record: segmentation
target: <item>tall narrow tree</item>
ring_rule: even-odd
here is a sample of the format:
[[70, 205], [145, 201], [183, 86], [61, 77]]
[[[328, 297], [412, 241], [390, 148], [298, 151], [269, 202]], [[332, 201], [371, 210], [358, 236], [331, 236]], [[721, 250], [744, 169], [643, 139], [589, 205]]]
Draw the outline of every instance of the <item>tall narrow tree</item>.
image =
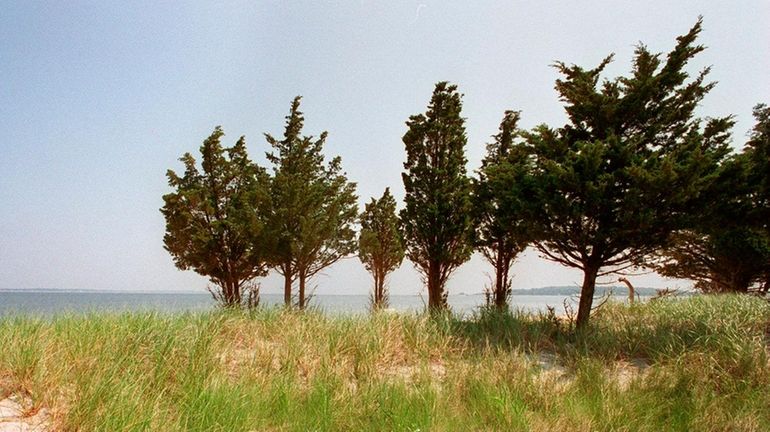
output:
[[631, 76], [599, 82], [600, 76], [612, 57], [608, 57], [596, 68], [587, 70], [577, 66], [555, 65], [564, 77], [556, 82], [556, 88], [565, 104], [570, 123], [555, 131], [543, 125], [529, 135], [528, 141], [535, 165], [531, 175], [538, 191], [527, 198], [537, 237], [536, 245], [545, 256], [562, 264], [582, 270], [584, 274], [577, 319], [578, 328], [585, 326], [589, 319], [597, 276], [618, 271], [640, 263], [645, 256], [667, 242], [670, 233], [688, 226], [692, 218], [709, 203], [703, 193], [713, 180], [719, 162], [728, 151], [729, 130], [732, 125], [731, 118], [709, 119], [704, 126], [694, 115], [695, 109], [714, 84], [704, 82], [709, 69], [702, 70], [692, 81], [685, 69], [689, 61], [705, 48], [694, 43], [702, 28], [700, 20], [688, 33], [677, 38], [677, 44], [664, 61], [641, 45], [637, 47]]
[[471, 212], [470, 181], [466, 174], [466, 162], [465, 152], [466, 138], [464, 120], [461, 116], [461, 96], [454, 85], [439, 81], [435, 88], [426, 113], [412, 116], [407, 122], [408, 130], [403, 138], [408, 158], [404, 165], [405, 171], [402, 175], [406, 194], [405, 207], [400, 213], [408, 257], [423, 276], [427, 285], [429, 310], [434, 311], [447, 308], [445, 285], [452, 272], [470, 258], [472, 252], [473, 226]]
[[269, 245], [265, 225], [269, 207], [268, 176], [264, 170], [249, 160], [246, 150], [244, 137], [240, 138], [233, 147], [225, 148], [221, 145], [222, 129], [218, 126], [200, 148], [202, 155], [202, 172], [197, 168], [195, 159], [187, 152], [180, 160], [185, 164], [185, 174], [179, 177], [172, 169], [167, 172], [169, 184], [175, 191], [163, 196], [165, 204], [161, 210], [166, 220], [165, 248], [171, 253], [178, 269], [191, 269], [209, 278], [219, 289], [211, 293], [226, 306], [238, 306], [246, 300], [244, 291], [255, 277], [264, 275]]
[[299, 109], [301, 97], [296, 97], [292, 102], [290, 114], [286, 118], [286, 126], [281, 141], [268, 134], [264, 135], [273, 148], [273, 152], [267, 154], [268, 160], [273, 164], [274, 172], [271, 191], [273, 205], [269, 228], [277, 243], [272, 258], [272, 264], [284, 278], [284, 301], [287, 306], [291, 306], [294, 281], [298, 282], [297, 305], [301, 310], [307, 305], [307, 280], [340, 259], [355, 252], [356, 248], [354, 225], [357, 218], [355, 184], [348, 181], [341, 167], [341, 159], [337, 156], [324, 166], [323, 146], [328, 133], [323, 132], [318, 139], [308, 136], [302, 136], [304, 118]]
[[373, 199], [368, 203], [360, 217], [361, 228], [359, 238], [359, 257], [374, 278], [374, 287], [372, 295], [372, 309], [380, 309], [388, 306], [388, 297], [385, 283], [388, 274], [397, 268], [402, 263], [404, 256], [404, 248], [402, 236], [399, 227], [399, 222], [396, 212], [396, 202], [388, 187], [380, 199]]
[[476, 247], [488, 262], [493, 266], [495, 275], [494, 284], [487, 294], [487, 304], [502, 310], [508, 309], [511, 287], [510, 268], [519, 253], [525, 249], [529, 240], [529, 232], [521, 198], [525, 193], [529, 159], [525, 144], [514, 140], [520, 135], [517, 126], [520, 116], [520, 112], [506, 111], [497, 134], [493, 136], [493, 142], [487, 145], [487, 153], [478, 172], [479, 177], [474, 183], [474, 214], [477, 226]]

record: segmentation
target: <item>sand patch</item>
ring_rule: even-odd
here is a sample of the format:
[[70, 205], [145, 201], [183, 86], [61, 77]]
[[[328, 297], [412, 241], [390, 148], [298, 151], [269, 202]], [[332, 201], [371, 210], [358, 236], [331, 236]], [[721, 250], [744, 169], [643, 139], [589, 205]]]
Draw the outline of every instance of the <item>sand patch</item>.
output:
[[47, 432], [51, 430], [50, 423], [50, 414], [47, 409], [35, 407], [29, 398], [12, 395], [0, 401], [0, 432]]
[[649, 365], [644, 359], [631, 359], [627, 361], [617, 361], [609, 371], [610, 377], [612, 379], [616, 382], [620, 390], [624, 391], [628, 390], [633, 381], [639, 378], [644, 378], [649, 371]]

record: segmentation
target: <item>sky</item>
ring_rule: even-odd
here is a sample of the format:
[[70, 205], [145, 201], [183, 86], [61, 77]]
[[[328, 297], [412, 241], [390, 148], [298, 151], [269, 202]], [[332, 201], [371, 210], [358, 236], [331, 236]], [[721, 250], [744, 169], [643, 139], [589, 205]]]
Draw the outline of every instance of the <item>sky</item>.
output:
[[[302, 95], [306, 135], [329, 131], [326, 156], [340, 155], [349, 178], [357, 183], [361, 206], [389, 186], [398, 200], [404, 196], [400, 177], [405, 156], [402, 140], [408, 116], [425, 111], [435, 82], [448, 79], [464, 94], [469, 172], [474, 172], [506, 109], [521, 110], [525, 129], [544, 122], [555, 127], [565, 124], [564, 110], [553, 87], [558, 75], [552, 65], [556, 60], [592, 68], [610, 53], [616, 53], [607, 77], [629, 72], [634, 47], [641, 42], [655, 52], [667, 52], [702, 14], [705, 26], [699, 42], [709, 47], [690, 66], [691, 73], [712, 65], [711, 79], [719, 83], [697, 111], [701, 116], [735, 115], [734, 148], [740, 149], [752, 124], [751, 109], [757, 103], [770, 101], [770, 1], [715, 2], [654, 0], [643, 2], [591, 1], [353, 1], [133, 2], [93, 1], [49, 2], [0, 0], [0, 289], [45, 288], [162, 291], [203, 291], [208, 281], [191, 271], [178, 271], [163, 246], [162, 195], [170, 191], [165, 178], [166, 169], [183, 169], [178, 159], [184, 152], [195, 152], [217, 124], [223, 126], [228, 146], [245, 134], [252, 159], [265, 164], [265, 132], [280, 135], [293, 96]], [[513, 288], [580, 284], [581, 273], [541, 259], [536, 252], [527, 251], [513, 268]], [[372, 281], [355, 256], [335, 264], [314, 282], [318, 294], [366, 294]], [[489, 283], [491, 268], [477, 256], [458, 270], [449, 284], [450, 293], [476, 293]], [[392, 294], [421, 293], [421, 280], [408, 260], [389, 279]], [[648, 274], [630, 278], [636, 286], [685, 287], [687, 283]], [[263, 281], [263, 292], [280, 292], [281, 280], [272, 275]]]

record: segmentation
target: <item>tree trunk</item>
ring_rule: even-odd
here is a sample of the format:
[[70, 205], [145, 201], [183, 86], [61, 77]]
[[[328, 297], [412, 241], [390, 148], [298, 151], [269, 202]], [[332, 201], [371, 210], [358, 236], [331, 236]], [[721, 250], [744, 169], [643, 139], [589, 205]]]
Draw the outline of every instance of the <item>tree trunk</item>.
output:
[[304, 270], [299, 270], [299, 285], [298, 302], [298, 306], [300, 310], [304, 310], [306, 305], [305, 292], [306, 276]]
[[242, 301], [240, 289], [240, 284], [238, 280], [233, 280], [232, 282], [233, 302], [233, 306], [238, 307], [240, 307]]
[[229, 296], [229, 283], [226, 279], [224, 279], [220, 286], [221, 290], [221, 296], [219, 300], [219, 301], [223, 302], [223, 306], [228, 307], [230, 306], [229, 301], [230, 303]]
[[730, 291], [740, 293], [744, 293], [748, 292], [749, 287], [751, 283], [751, 275], [748, 275], [744, 272], [735, 272], [729, 279], [730, 287]]
[[222, 290], [224, 305], [226, 307], [233, 307], [237, 306], [236, 302], [235, 295], [234, 283], [230, 277], [227, 277], [222, 286]]
[[591, 311], [592, 303], [595, 290], [596, 279], [598, 274], [599, 266], [593, 265], [586, 265], [584, 268], [584, 278], [580, 296], [576, 325], [578, 329], [585, 328], [588, 322]]
[[494, 305], [498, 311], [502, 311], [506, 309], [507, 305], [506, 284], [507, 274], [505, 258], [502, 252], [498, 250], [495, 267], [496, 278], [494, 292]]
[[768, 273], [765, 277], [760, 286], [759, 292], [763, 294], [770, 292], [770, 273]]
[[500, 309], [500, 294], [502, 287], [502, 260], [499, 250], [495, 258], [495, 282], [493, 292], [493, 297], [492, 302], [496, 308]]
[[381, 269], [375, 269], [375, 278], [374, 301], [374, 309], [381, 309], [384, 305], [384, 297], [383, 293], [384, 289], [384, 280], [383, 273]]
[[447, 307], [446, 306], [443, 301], [443, 286], [441, 285], [439, 264], [435, 262], [430, 262], [428, 272], [428, 307], [430, 312], [435, 312], [443, 310]]
[[633, 286], [630, 281], [626, 278], [622, 277], [618, 279], [618, 281], [624, 283], [627, 287], [629, 292], [628, 296], [629, 302], [629, 304], [633, 304], [635, 299], [635, 290]]
[[373, 274], [374, 279], [373, 296], [373, 306], [376, 310], [377, 309], [379, 305], [379, 274], [377, 269], [375, 266]]
[[291, 263], [284, 265], [284, 304], [286, 308], [291, 308], [292, 305], [291, 302], [292, 280], [293, 276], [292, 272]]
[[379, 297], [380, 305], [384, 307], [385, 305], [384, 285], [385, 277], [385, 273], [382, 269], [380, 272], [379, 279]]

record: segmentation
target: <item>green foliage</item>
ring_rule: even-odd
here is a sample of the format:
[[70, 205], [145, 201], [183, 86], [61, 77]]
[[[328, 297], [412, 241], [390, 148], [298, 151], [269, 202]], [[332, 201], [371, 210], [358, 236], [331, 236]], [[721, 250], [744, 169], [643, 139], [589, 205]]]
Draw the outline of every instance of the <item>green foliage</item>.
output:
[[749, 140], [741, 153], [726, 160], [721, 165], [718, 178], [707, 194], [710, 205], [694, 216], [696, 222], [692, 229], [677, 233], [659, 255], [658, 272], [668, 276], [696, 280], [696, 287], [705, 292], [746, 292], [754, 289], [765, 292], [769, 289], [770, 260], [770, 196], [768, 187], [770, 175], [770, 108], [759, 104], [754, 111], [756, 123]]
[[676, 46], [664, 59], [641, 45], [636, 48], [634, 64], [630, 75], [600, 82], [600, 75], [613, 57], [607, 57], [597, 68], [589, 69], [557, 63], [556, 67], [564, 76], [555, 83], [569, 118], [569, 124], [555, 130], [545, 126], [538, 127], [527, 137], [534, 162], [532, 176], [535, 192], [521, 200], [528, 203], [538, 249], [547, 257], [563, 264], [583, 270], [584, 278], [578, 314], [578, 325], [584, 327], [588, 320], [597, 275], [621, 270], [641, 262], [643, 258], [666, 243], [671, 232], [685, 228], [692, 223], [692, 215], [697, 214], [710, 203], [704, 193], [714, 180], [718, 164], [728, 152], [729, 130], [733, 123], [730, 117], [710, 119], [704, 124], [693, 112], [714, 84], [705, 82], [708, 67], [690, 80], [685, 68], [690, 60], [705, 48], [694, 43], [702, 28], [700, 20], [686, 35], [678, 37]]
[[398, 218], [396, 214], [396, 202], [388, 187], [380, 199], [372, 199], [365, 207], [364, 211], [360, 216], [361, 229], [359, 236], [359, 258], [374, 278], [374, 290], [372, 298], [372, 304], [375, 309], [387, 306], [387, 294], [385, 290], [385, 281], [388, 274], [397, 268], [402, 263], [405, 253], [402, 236], [400, 231]]
[[[664, 276], [695, 280], [695, 288], [708, 293], [733, 292], [749, 292], [755, 284], [764, 284], [770, 258], [770, 243], [767, 236], [749, 227], [734, 226], [729, 225], [700, 231], [681, 231], [672, 236], [669, 245], [661, 251], [662, 259], [655, 269]], [[764, 286], [759, 285], [758, 289], [765, 290]]]
[[746, 183], [749, 187], [748, 199], [749, 205], [747, 216], [748, 223], [755, 231], [765, 245], [764, 252], [766, 259], [764, 271], [761, 277], [760, 288], [765, 293], [770, 292], [770, 245], [770, 205], [770, 106], [760, 104], [754, 107], [755, 126], [752, 131], [743, 153], [743, 157], [747, 160], [747, 178]]
[[299, 109], [300, 97], [296, 97], [292, 103], [290, 114], [286, 118], [286, 125], [283, 138], [279, 140], [266, 133], [265, 137], [274, 150], [266, 156], [273, 165], [274, 173], [270, 194], [274, 204], [270, 217], [269, 230], [276, 240], [276, 245], [271, 258], [272, 265], [285, 277], [285, 301], [288, 307], [291, 301], [292, 285], [295, 280], [299, 282], [298, 306], [304, 308], [307, 300], [306, 282], [320, 271], [357, 250], [353, 226], [357, 218], [357, 197], [355, 193], [355, 183], [349, 182], [341, 167], [341, 157], [335, 157], [324, 166], [323, 146], [328, 133], [323, 132], [318, 139], [308, 136], [302, 136], [304, 118]]
[[756, 220], [762, 224], [763, 228], [767, 231], [770, 223], [770, 106], [763, 104], [758, 104], [754, 109], [755, 124], [743, 154], [747, 161], [749, 177], [748, 183], [755, 186], [757, 192], [753, 193], [755, 216]]
[[249, 160], [246, 150], [245, 140], [242, 136], [233, 147], [226, 148], [221, 145], [222, 129], [218, 126], [199, 148], [202, 155], [202, 171], [199, 170], [192, 155], [187, 153], [180, 159], [185, 165], [184, 175], [180, 176], [171, 169], [167, 174], [169, 185], [176, 190], [163, 196], [164, 206], [161, 210], [166, 221], [165, 247], [171, 254], [177, 267], [183, 270], [191, 269], [208, 278], [219, 287], [219, 292], [211, 291], [226, 306], [236, 306], [247, 299], [243, 291], [249, 289], [251, 280], [265, 273], [265, 262], [270, 245], [265, 228], [266, 217], [270, 207], [268, 188], [269, 179], [264, 169]]
[[520, 116], [520, 112], [506, 111], [499, 130], [492, 143], [487, 145], [487, 153], [478, 172], [478, 180], [474, 182], [473, 197], [473, 208], [477, 229], [475, 246], [495, 270], [494, 286], [488, 291], [487, 302], [501, 309], [507, 309], [511, 290], [510, 268], [519, 253], [525, 249], [529, 241], [529, 229], [524, 211], [526, 206], [521, 200], [527, 194], [528, 186], [527, 182], [530, 165], [529, 153], [524, 143], [513, 141], [521, 134], [517, 127]]
[[447, 308], [445, 285], [452, 272], [471, 257], [474, 226], [471, 214], [471, 185], [466, 173], [466, 159], [464, 151], [466, 140], [464, 120], [461, 116], [461, 96], [457, 91], [457, 87], [446, 82], [440, 82], [436, 85], [426, 113], [411, 116], [407, 122], [408, 130], [403, 137], [408, 159], [404, 164], [405, 171], [402, 175], [405, 189], [405, 207], [400, 214], [408, 257], [427, 281], [429, 300], [428, 306], [432, 310]]

